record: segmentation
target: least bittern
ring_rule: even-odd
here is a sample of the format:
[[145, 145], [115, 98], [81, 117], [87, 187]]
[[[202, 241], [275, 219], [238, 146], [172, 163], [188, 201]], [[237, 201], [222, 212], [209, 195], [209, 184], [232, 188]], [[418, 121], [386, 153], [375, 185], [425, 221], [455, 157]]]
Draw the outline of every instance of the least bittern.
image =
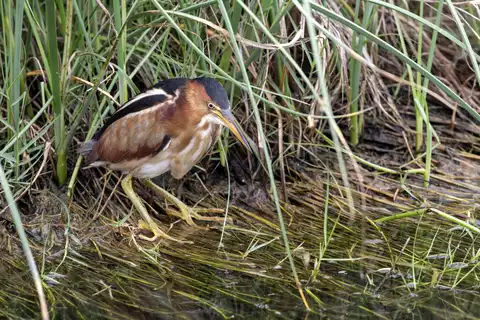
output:
[[86, 158], [87, 164], [91, 166], [101, 166], [120, 171], [126, 175], [121, 184], [124, 191], [145, 220], [140, 222], [140, 227], [147, 228], [154, 233], [152, 238], [140, 236], [144, 239], [152, 241], [160, 237], [176, 240], [162, 231], [148, 213], [146, 208], [132, 188], [132, 177], [140, 178], [144, 184], [163, 196], [168, 201], [177, 206], [180, 211], [179, 216], [190, 225], [195, 225], [192, 218], [211, 221], [212, 217], [203, 216], [171, 194], [154, 183], [150, 179], [169, 171], [175, 179], [180, 179], [210, 151], [219, 138], [222, 125], [227, 127], [246, 148], [250, 148], [247, 140], [232, 115], [228, 98], [224, 89], [216, 80], [209, 78], [199, 78], [193, 79], [177, 78], [162, 81], [126, 102], [119, 110], [110, 117], [102, 128], [82, 147], [81, 152]]

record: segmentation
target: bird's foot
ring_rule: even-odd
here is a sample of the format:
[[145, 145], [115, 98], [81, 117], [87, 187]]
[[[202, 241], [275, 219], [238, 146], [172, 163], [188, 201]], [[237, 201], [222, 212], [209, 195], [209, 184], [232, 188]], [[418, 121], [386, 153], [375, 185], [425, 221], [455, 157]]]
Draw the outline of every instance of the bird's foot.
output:
[[225, 217], [219, 217], [205, 216], [200, 213], [212, 213], [223, 214], [225, 210], [216, 208], [204, 208], [198, 209], [190, 207], [182, 203], [182, 205], [177, 204], [180, 210], [178, 211], [174, 209], [168, 208], [166, 210], [167, 214], [171, 215], [176, 216], [187, 222], [190, 226], [197, 227], [199, 226], [192, 220], [194, 219], [202, 221], [206, 221], [222, 223], [226, 222], [227, 223], [233, 223], [233, 220], [231, 218], [227, 218], [225, 222]]
[[151, 221], [148, 223], [142, 220], [139, 220], [139, 228], [148, 230], [152, 232], [153, 236], [152, 237], [148, 237], [144, 235], [139, 235], [140, 239], [153, 242], [154, 241], [160, 238], [162, 238], [181, 243], [186, 244], [190, 244], [194, 243], [192, 241], [180, 240], [169, 235], [160, 229], [158, 225], [155, 222]]
[[[190, 207], [185, 204], [180, 200], [165, 190], [154, 183], [150, 180], [145, 180], [145, 185], [152, 189], [157, 193], [165, 198], [169, 202], [175, 205], [179, 210], [176, 210], [169, 208], [166, 209], [167, 214], [175, 216], [180, 218], [186, 222], [190, 226], [198, 227], [193, 219], [204, 221], [218, 222], [223, 223], [226, 219], [222, 217], [217, 217], [205, 216], [200, 213], [214, 213], [223, 214], [225, 210], [216, 208], [209, 208], [207, 209], [203, 208], [199, 209]], [[232, 223], [232, 218], [227, 218], [226, 223]]]
[[147, 237], [144, 235], [140, 235], [139, 237], [144, 240], [150, 241], [154, 241], [159, 238], [162, 238], [181, 243], [192, 243], [194, 242], [180, 240], [168, 235], [168, 234], [161, 230], [157, 224], [150, 216], [147, 210], [136, 193], [133, 191], [131, 179], [133, 175], [129, 174], [122, 180], [121, 184], [126, 194], [131, 201], [144, 219], [139, 221], [139, 226], [140, 228], [149, 230], [153, 233], [153, 237]]

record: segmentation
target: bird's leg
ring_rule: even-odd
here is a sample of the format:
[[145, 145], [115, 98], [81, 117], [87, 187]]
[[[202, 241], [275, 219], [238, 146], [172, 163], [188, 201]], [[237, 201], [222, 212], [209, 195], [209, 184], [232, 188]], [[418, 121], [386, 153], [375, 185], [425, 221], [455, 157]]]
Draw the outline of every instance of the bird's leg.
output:
[[148, 241], [154, 241], [160, 237], [170, 240], [183, 243], [192, 243], [189, 241], [185, 241], [179, 240], [170, 236], [161, 230], [148, 213], [146, 207], [142, 204], [141, 200], [138, 195], [134, 191], [132, 185], [132, 174], [128, 174], [121, 182], [122, 187], [128, 198], [130, 199], [145, 221], [140, 220], [139, 227], [152, 231], [154, 235], [153, 237], [147, 237], [143, 235], [140, 235], [140, 239], [141, 238]]
[[187, 222], [191, 226], [196, 226], [196, 225], [192, 218], [194, 218], [198, 220], [207, 221], [223, 222], [225, 218], [219, 217], [215, 217], [203, 216], [198, 213], [212, 212], [217, 213], [224, 213], [224, 210], [212, 208], [213, 209], [197, 209], [189, 207], [180, 200], [173, 195], [162, 188], [149, 179], [144, 180], [144, 184], [156, 192], [161, 195], [167, 200], [177, 206], [180, 211], [180, 214], [171, 211], [167, 213], [178, 216]]

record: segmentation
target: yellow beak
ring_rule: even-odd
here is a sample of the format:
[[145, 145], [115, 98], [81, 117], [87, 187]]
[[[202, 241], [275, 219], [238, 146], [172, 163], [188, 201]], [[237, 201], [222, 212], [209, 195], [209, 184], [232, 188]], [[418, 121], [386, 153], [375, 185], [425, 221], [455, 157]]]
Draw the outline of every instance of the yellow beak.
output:
[[235, 136], [243, 145], [247, 150], [251, 152], [252, 150], [245, 135], [242, 130], [238, 125], [235, 120], [233, 116], [229, 110], [222, 110], [221, 112], [219, 111], [215, 111], [215, 113], [218, 117], [223, 123]]

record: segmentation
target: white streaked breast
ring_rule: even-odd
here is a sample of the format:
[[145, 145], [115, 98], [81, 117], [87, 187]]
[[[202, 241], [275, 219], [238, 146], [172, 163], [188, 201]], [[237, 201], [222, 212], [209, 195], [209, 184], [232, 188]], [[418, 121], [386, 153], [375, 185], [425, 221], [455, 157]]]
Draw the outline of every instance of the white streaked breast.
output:
[[191, 139], [189, 143], [184, 149], [180, 151], [179, 155], [182, 156], [189, 154], [192, 149], [197, 146], [198, 141], [197, 140], [195, 136]]
[[197, 144], [199, 146], [192, 156], [192, 157], [195, 161], [199, 161], [201, 159], [199, 159], [209, 147], [211, 143], [211, 124], [209, 124], [206, 130], [201, 132], [202, 133], [198, 133], [197, 142], [197, 143], [201, 144], [201, 146]]

